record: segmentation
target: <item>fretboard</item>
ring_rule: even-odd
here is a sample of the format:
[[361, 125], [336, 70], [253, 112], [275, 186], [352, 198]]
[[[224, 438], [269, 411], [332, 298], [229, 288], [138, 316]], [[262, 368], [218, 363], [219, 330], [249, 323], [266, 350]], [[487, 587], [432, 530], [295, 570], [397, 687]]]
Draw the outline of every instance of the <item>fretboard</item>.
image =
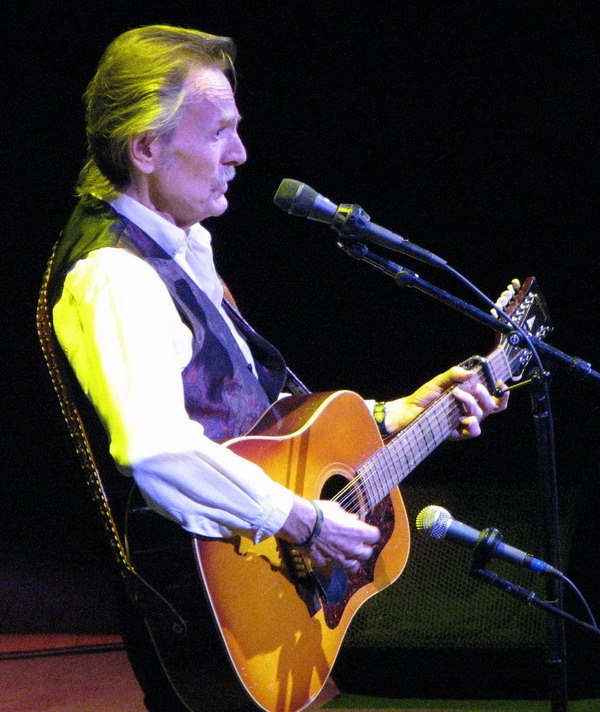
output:
[[[358, 468], [354, 484], [359, 484], [360, 496], [370, 510], [377, 504], [430, 454], [449, 437], [460, 421], [463, 411], [460, 403], [453, 395], [453, 387], [436, 399], [405, 428], [386, 442], [385, 446], [378, 451]], [[494, 383], [500, 380], [506, 380], [510, 377], [511, 371], [503, 349], [499, 347], [486, 358], [488, 369]], [[488, 385], [486, 371], [480, 364], [473, 369], [475, 378], [481, 383]], [[358, 511], [359, 507], [350, 506], [353, 510]]]

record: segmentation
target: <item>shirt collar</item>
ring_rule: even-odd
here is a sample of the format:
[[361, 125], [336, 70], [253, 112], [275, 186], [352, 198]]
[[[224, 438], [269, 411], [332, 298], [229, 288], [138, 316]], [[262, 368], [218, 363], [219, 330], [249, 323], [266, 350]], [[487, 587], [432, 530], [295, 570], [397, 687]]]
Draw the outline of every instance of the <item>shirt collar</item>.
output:
[[122, 194], [110, 202], [111, 206], [121, 215], [133, 222], [154, 240], [169, 256], [174, 257], [185, 252], [189, 241], [198, 241], [207, 247], [211, 245], [211, 235], [200, 223], [196, 223], [186, 230], [180, 228], [170, 222], [154, 211], [127, 195]]

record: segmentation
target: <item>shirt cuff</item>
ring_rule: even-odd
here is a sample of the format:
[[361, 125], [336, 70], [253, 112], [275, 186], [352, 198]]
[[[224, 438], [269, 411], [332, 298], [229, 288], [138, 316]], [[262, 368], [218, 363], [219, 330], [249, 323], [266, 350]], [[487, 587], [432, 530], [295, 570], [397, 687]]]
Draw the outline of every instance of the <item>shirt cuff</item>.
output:
[[265, 515], [255, 533], [254, 542], [257, 543], [275, 534], [282, 528], [290, 514], [293, 504], [295, 495], [292, 491], [276, 483], [273, 484], [280, 490], [269, 504]]

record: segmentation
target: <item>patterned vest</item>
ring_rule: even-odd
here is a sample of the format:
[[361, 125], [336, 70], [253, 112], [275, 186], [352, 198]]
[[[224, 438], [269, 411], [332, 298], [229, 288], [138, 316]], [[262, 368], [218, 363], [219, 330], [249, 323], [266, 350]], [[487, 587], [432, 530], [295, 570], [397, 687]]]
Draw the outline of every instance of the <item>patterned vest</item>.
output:
[[275, 348], [253, 330], [229, 304], [225, 303], [229, 316], [248, 343], [255, 361], [258, 380], [250, 370], [229, 328], [216, 307], [204, 293], [173, 260], [145, 233], [133, 223], [115, 212], [108, 204], [88, 196], [80, 201], [61, 236], [50, 282], [49, 297], [51, 306], [58, 299], [65, 275], [75, 262], [93, 250], [108, 246], [125, 249], [139, 256], [152, 266], [165, 284], [182, 319], [193, 332], [193, 355], [182, 374], [186, 409], [190, 417], [203, 425], [206, 435], [213, 440], [222, 441], [246, 433], [279, 394], [286, 380], [286, 368], [283, 358]]

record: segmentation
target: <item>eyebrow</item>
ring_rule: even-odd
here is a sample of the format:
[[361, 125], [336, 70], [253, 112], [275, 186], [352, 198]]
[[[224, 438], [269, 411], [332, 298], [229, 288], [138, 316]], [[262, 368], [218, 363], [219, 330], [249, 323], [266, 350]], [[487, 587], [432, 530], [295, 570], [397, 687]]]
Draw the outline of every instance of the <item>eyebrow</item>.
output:
[[219, 121], [219, 126], [223, 127], [226, 126], [233, 125], [238, 126], [241, 122], [243, 117], [238, 113], [232, 113], [222, 117]]
[[233, 121], [239, 124], [242, 120], [243, 119], [242, 115], [238, 112], [236, 111], [235, 113], [231, 113], [222, 118], [224, 119], [222, 120], [229, 122]]

